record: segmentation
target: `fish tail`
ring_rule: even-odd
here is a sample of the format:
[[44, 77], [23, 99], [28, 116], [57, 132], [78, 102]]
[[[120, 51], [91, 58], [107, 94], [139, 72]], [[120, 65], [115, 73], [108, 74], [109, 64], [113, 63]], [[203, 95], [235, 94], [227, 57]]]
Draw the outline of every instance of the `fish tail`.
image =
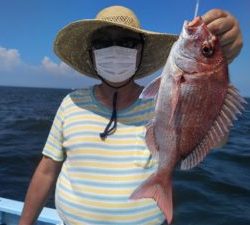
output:
[[156, 201], [159, 208], [161, 209], [165, 216], [165, 217], [170, 225], [171, 222], [173, 217], [173, 213], [172, 192], [172, 183], [170, 179], [163, 182], [162, 176], [158, 174], [154, 174], [134, 191], [130, 197], [130, 199], [152, 198]]

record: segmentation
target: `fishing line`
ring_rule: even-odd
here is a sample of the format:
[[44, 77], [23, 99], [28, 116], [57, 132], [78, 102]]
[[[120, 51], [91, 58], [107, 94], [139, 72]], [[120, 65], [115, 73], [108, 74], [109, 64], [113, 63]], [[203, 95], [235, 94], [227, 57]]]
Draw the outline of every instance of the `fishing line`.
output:
[[197, 17], [199, 8], [200, 1], [198, 0], [196, 0], [196, 5], [195, 9], [194, 18]]

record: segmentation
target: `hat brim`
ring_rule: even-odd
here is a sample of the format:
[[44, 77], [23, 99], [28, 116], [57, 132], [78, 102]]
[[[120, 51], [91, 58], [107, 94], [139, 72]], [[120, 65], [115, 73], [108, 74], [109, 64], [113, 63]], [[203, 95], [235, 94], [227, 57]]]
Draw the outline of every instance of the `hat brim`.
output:
[[143, 29], [136, 28], [113, 22], [95, 19], [87, 19], [83, 20], [80, 20], [69, 24], [59, 31], [54, 42], [54, 50], [57, 56], [64, 62], [68, 65], [73, 68], [77, 71], [87, 76], [94, 78], [99, 79], [96, 72], [93, 67], [91, 59], [89, 53], [91, 43], [90, 39], [93, 32], [98, 29], [107, 26], [115, 25], [123, 28], [129, 31], [135, 32], [143, 34], [145, 38], [141, 61], [140, 66], [137, 71], [135, 75], [135, 79], [141, 78], [151, 74], [163, 67], [166, 62], [168, 56], [171, 48], [174, 42], [178, 39], [178, 35], [148, 31]]

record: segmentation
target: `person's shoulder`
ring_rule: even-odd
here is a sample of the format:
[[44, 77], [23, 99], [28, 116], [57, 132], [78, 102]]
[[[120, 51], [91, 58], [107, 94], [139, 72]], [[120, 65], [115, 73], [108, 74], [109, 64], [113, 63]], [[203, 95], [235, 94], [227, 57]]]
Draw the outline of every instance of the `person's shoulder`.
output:
[[81, 100], [81, 101], [90, 97], [90, 92], [92, 87], [90, 86], [87, 87], [74, 89], [75, 90], [71, 91], [63, 98], [62, 103], [62, 104], [66, 104], [70, 101], [71, 102], [76, 102]]
[[139, 98], [137, 101], [135, 106], [130, 110], [128, 114], [131, 115], [141, 115], [138, 117], [139, 116], [135, 117], [140, 120], [146, 117], [153, 112], [154, 112], [155, 107], [155, 103], [153, 98], [143, 99], [144, 98]]
[[71, 97], [75, 98], [82, 97], [88, 95], [89, 95], [90, 91], [92, 87], [90, 86], [82, 88], [78, 88], [69, 93], [68, 94], [66, 97]]

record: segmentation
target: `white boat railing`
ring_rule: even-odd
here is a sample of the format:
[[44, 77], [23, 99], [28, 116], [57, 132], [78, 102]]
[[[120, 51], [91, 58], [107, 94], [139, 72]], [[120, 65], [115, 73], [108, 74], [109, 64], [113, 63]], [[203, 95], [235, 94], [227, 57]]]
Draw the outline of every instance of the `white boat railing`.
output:
[[[13, 200], [0, 197], [0, 225], [17, 225], [20, 216], [23, 208], [24, 203], [20, 201]], [[44, 207], [37, 221], [37, 225], [61, 225], [63, 224], [58, 215], [55, 209]]]

